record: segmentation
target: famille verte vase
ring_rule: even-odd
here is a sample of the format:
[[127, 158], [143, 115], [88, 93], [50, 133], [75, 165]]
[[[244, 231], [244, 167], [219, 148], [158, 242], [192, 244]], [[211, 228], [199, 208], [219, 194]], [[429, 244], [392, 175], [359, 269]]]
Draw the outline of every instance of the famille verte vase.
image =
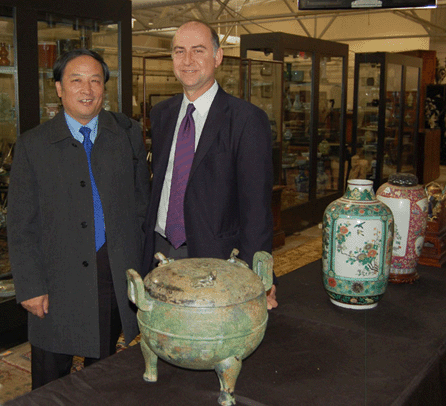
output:
[[381, 185], [377, 191], [377, 198], [388, 206], [392, 211], [394, 218], [394, 231], [393, 252], [390, 273], [389, 282], [400, 283], [411, 283], [419, 278], [416, 268], [417, 263], [423, 247], [428, 215], [428, 199], [423, 186], [418, 184], [418, 178], [412, 174], [397, 173], [389, 176], [388, 182]]
[[324, 287], [332, 303], [342, 307], [356, 309], [369, 309], [377, 306], [387, 287], [391, 261], [394, 219], [391, 210], [383, 203], [376, 199], [372, 180], [352, 179], [348, 183], [344, 196], [329, 204], [324, 212], [323, 225], [323, 254], [322, 258], [323, 280]]

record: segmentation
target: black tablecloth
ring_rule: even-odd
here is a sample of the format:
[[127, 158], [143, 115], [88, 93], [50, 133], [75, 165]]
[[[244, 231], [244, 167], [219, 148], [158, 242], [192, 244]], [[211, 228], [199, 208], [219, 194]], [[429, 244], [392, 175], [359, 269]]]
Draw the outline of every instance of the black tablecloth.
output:
[[[446, 405], [446, 269], [418, 266], [420, 280], [411, 285], [390, 285], [376, 309], [359, 311], [340, 308], [330, 302], [322, 286], [320, 261], [317, 261], [280, 278], [278, 291], [279, 307], [271, 312], [265, 337], [257, 351], [244, 361], [235, 392], [238, 405], [260, 406], [335, 405], [416, 405], [429, 406]], [[158, 383], [143, 382], [144, 363], [139, 344], [98, 363], [10, 402], [8, 406], [57, 405], [97, 405], [216, 406], [220, 384], [214, 371], [198, 371], [181, 369], [159, 360]]]

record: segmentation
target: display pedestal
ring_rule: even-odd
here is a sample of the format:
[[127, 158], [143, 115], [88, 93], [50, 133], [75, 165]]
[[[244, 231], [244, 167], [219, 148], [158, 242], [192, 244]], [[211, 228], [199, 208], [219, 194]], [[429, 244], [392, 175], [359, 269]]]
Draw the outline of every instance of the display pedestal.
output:
[[419, 264], [428, 266], [441, 267], [446, 261], [446, 231], [445, 210], [443, 205], [440, 216], [437, 220], [428, 221], [425, 235], [424, 244], [421, 255], [418, 261]]

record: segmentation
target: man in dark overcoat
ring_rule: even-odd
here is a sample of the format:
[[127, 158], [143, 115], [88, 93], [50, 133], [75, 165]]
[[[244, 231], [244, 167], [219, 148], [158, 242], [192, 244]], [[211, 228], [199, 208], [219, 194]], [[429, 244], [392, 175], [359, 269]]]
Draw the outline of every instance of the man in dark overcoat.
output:
[[[138, 123], [123, 116], [105, 111], [102, 107], [106, 83], [109, 77], [109, 70], [101, 56], [89, 50], [79, 49], [63, 55], [55, 62], [54, 73], [56, 89], [64, 108], [54, 118], [19, 136], [16, 144], [9, 187], [8, 222], [8, 243], [17, 301], [28, 310], [29, 341], [32, 347], [32, 373], [33, 389], [69, 373], [73, 355], [84, 356], [86, 366], [115, 352], [117, 341], [122, 330], [127, 344], [138, 334], [135, 310], [127, 298], [126, 269], [131, 268], [139, 270], [142, 257], [143, 234], [142, 227], [148, 206], [149, 176], [145, 148]], [[86, 142], [91, 147], [91, 161], [88, 157]]]

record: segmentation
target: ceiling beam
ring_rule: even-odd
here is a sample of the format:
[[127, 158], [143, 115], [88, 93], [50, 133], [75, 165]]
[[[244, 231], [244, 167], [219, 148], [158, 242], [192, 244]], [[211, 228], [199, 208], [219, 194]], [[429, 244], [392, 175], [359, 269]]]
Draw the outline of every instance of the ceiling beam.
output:
[[[321, 38], [325, 36], [336, 19], [365, 15], [375, 15], [379, 13], [392, 13], [422, 26], [428, 35], [379, 36], [362, 38], [355, 37], [338, 39], [329, 38], [334, 41], [350, 41], [370, 39], [407, 38], [421, 38], [426, 37], [443, 38], [446, 31], [446, 27], [436, 25], [425, 19], [420, 17], [415, 10], [367, 9], [341, 10], [324, 10], [301, 12], [295, 8], [296, 0], [282, 0], [289, 12], [247, 16], [245, 11], [242, 15], [241, 10], [246, 10], [245, 6], [254, 4], [249, 0], [244, 0], [241, 7], [237, 3], [237, 11], [230, 6], [232, 0], [153, 0], [146, 3], [151, 5], [144, 8], [140, 6], [134, 7], [134, 17], [143, 28], [136, 27], [133, 31], [133, 35], [160, 35], [152, 29], [176, 28], [189, 18], [195, 18], [200, 17], [213, 27], [223, 28], [227, 27], [226, 34], [238, 25], [248, 33], [253, 33], [249, 26], [257, 26], [263, 31], [273, 32], [267, 25], [283, 22], [296, 21], [307, 36]], [[444, 0], [438, 0], [438, 9], [446, 7]], [[312, 23], [312, 36], [305, 23], [307, 20]], [[145, 19], [152, 19], [150, 26]], [[167, 5], [170, 7], [160, 7], [159, 5]], [[148, 14], [144, 15], [146, 9]]]
[[428, 33], [432, 32], [432, 30], [438, 30], [436, 31], [446, 32], [446, 28], [441, 26], [436, 25], [427, 20], [420, 17], [413, 11], [410, 12], [406, 11], [397, 10], [393, 11], [394, 14], [411, 21], [419, 24], [423, 26]]
[[333, 16], [328, 23], [327, 23], [325, 27], [318, 36], [317, 38], [321, 39], [328, 30], [333, 23], [337, 18], [336, 16]]

